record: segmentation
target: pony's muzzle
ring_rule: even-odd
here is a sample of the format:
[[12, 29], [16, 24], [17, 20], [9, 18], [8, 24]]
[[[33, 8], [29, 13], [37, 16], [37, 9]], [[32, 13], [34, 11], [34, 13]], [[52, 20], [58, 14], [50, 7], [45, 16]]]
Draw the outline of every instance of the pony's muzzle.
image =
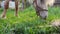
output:
[[46, 19], [48, 16], [48, 11], [40, 11], [40, 16], [42, 19]]

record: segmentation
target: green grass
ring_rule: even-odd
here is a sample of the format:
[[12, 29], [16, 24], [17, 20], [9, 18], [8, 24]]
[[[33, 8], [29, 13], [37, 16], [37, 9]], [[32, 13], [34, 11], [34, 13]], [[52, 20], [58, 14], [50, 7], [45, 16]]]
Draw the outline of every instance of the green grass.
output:
[[[9, 8], [6, 15], [7, 18], [6, 19], [0, 18], [0, 34], [10, 34], [12, 32], [12, 30], [16, 30], [14, 31], [15, 33], [20, 34], [22, 33], [22, 34], [49, 34], [50, 33], [51, 34], [51, 33], [57, 33], [57, 30], [56, 29], [59, 29], [60, 30], [59, 28], [55, 28], [55, 27], [45, 27], [46, 25], [48, 25], [52, 20], [55, 20], [55, 19], [60, 19], [60, 8], [59, 7], [52, 7], [52, 8], [49, 7], [49, 11], [48, 12], [50, 13], [48, 14], [48, 18], [47, 18], [46, 22], [43, 22], [39, 17], [37, 17], [35, 10], [33, 7], [30, 7], [22, 11], [20, 11], [18, 12], [19, 17], [16, 17], [14, 16], [14, 10], [10, 10]], [[3, 10], [2, 9], [0, 9], [0, 14], [2, 13]], [[39, 26], [44, 26], [44, 27], [39, 27]], [[59, 33], [59, 30], [58, 33]], [[55, 29], [54, 28], [55, 28]]]

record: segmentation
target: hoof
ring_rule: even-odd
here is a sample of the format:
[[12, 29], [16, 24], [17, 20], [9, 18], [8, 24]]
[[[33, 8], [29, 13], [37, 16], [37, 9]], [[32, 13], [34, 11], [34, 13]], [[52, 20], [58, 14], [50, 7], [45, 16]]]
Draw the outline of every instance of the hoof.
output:
[[16, 15], [14, 16], [20, 18], [20, 16], [18, 15]]
[[6, 19], [6, 17], [0, 17], [2, 19]]
[[1, 14], [0, 18], [2, 18], [6, 19], [6, 16], [2, 16]]
[[18, 14], [14, 14], [14, 16], [18, 17]]

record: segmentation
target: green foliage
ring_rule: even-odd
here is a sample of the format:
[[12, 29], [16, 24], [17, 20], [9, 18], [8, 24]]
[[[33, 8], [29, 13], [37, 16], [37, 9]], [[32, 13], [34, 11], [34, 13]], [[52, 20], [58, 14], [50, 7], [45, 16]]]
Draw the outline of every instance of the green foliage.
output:
[[[8, 17], [6, 19], [0, 18], [0, 34], [11, 34], [12, 31], [17, 34], [51, 34], [56, 33], [54, 34], [59, 33], [60, 33], [60, 27], [52, 27], [48, 26], [49, 24], [52, 20], [60, 18], [60, 8], [59, 7], [55, 7], [51, 8], [49, 6], [49, 15], [46, 21], [42, 21], [39, 16], [38, 18], [35, 11], [36, 10], [32, 7], [30, 7], [22, 11], [19, 11], [18, 13], [19, 17], [15, 17], [14, 14], [14, 10], [12, 10], [8, 9], [8, 11], [6, 15]], [[2, 13], [2, 9], [0, 9], [0, 15]], [[43, 26], [43, 27], [42, 28], [42, 26]], [[46, 27], [47, 26], [49, 27]]]

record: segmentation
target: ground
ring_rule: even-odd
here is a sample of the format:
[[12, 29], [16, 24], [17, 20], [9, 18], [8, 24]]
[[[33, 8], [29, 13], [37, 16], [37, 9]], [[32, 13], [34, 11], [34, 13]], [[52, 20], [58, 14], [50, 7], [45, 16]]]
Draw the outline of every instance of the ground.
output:
[[[48, 12], [48, 17], [46, 21], [42, 21], [39, 16], [38, 18], [35, 11], [35, 10], [32, 6], [22, 11], [19, 11], [18, 13], [19, 17], [15, 17], [14, 14], [14, 10], [8, 9], [6, 16], [7, 18], [6, 19], [0, 18], [0, 34], [11, 34], [11, 33], [14, 29], [14, 33], [21, 34], [51, 34], [55, 33], [55, 34], [60, 32], [60, 28], [59, 30], [60, 27], [54, 27], [50, 26], [52, 27], [49, 26], [52, 20], [59, 19], [60, 19], [60, 7], [49, 7], [49, 12], [48, 10], [49, 14]], [[0, 9], [0, 15], [2, 13], [3, 9]], [[58, 30], [57, 31], [57, 29], [58, 29]]]

